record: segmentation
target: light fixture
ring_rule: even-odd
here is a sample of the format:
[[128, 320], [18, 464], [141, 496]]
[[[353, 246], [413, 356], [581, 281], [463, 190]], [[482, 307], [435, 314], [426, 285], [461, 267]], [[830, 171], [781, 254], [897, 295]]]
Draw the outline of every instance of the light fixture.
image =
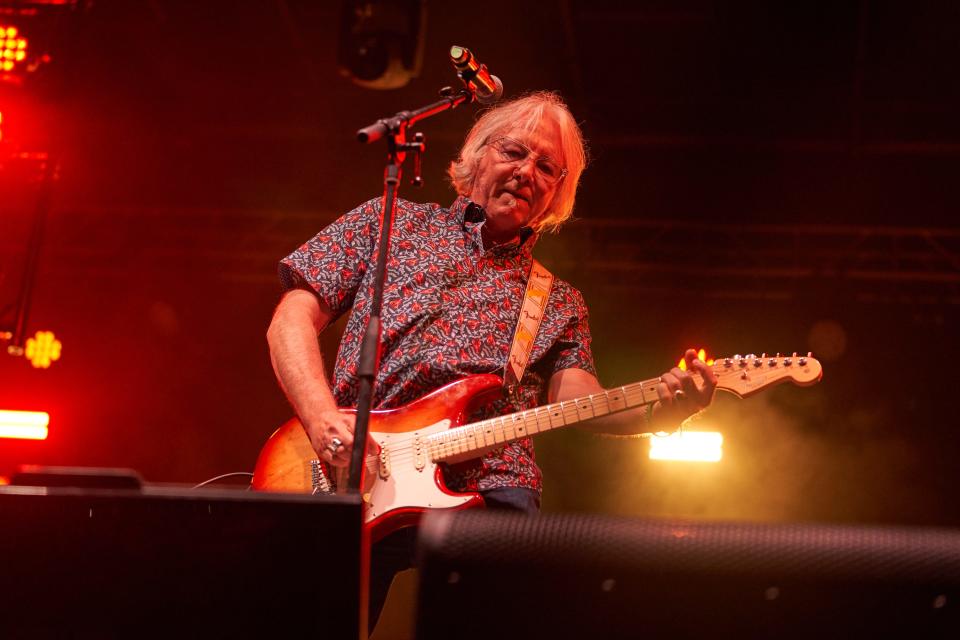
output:
[[0, 438], [6, 438], [40, 440], [44, 440], [48, 437], [49, 414], [44, 412], [0, 410]]
[[653, 460], [703, 462], [719, 462], [722, 458], [722, 449], [723, 437], [721, 433], [715, 432], [681, 430], [671, 434], [658, 434], [650, 439], [649, 457]]

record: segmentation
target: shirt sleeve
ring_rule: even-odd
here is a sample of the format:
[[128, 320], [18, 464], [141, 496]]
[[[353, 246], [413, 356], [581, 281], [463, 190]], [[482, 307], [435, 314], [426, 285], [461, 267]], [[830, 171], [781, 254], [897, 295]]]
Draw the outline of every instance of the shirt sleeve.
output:
[[374, 252], [379, 224], [381, 202], [378, 197], [360, 205], [325, 228], [279, 263], [278, 274], [284, 291], [296, 288], [307, 288], [315, 292], [326, 304], [336, 317], [351, 307]]
[[542, 372], [547, 379], [555, 373], [564, 369], [575, 368], [581, 369], [596, 376], [596, 373], [591, 346], [591, 336], [588, 310], [581, 294], [570, 286], [562, 293], [561, 314], [567, 319], [554, 344], [544, 358]]

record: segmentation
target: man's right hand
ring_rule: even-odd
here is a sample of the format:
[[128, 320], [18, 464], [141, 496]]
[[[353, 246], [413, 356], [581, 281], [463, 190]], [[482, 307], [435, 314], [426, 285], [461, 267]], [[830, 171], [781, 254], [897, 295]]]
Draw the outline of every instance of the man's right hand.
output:
[[321, 412], [309, 424], [305, 424], [306, 430], [314, 449], [322, 460], [334, 466], [348, 466], [354, 441], [355, 413], [347, 413], [334, 409]]

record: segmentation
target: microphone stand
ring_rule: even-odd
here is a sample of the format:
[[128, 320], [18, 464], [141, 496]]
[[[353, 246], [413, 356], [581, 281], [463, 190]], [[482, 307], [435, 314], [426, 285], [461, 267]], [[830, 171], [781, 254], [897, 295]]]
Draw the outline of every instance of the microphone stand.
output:
[[408, 152], [414, 154], [415, 163], [413, 185], [422, 187], [421, 157], [425, 150], [424, 135], [419, 132], [414, 135], [413, 142], [408, 142], [406, 136], [409, 128], [424, 119], [455, 108], [465, 102], [473, 102], [475, 94], [466, 88], [457, 91], [445, 86], [440, 92], [442, 99], [413, 111], [401, 111], [391, 117], [381, 119], [357, 132], [358, 141], [369, 144], [386, 137], [388, 152], [384, 176], [384, 191], [377, 261], [374, 276], [374, 288], [369, 321], [362, 340], [358, 366], [358, 402], [354, 435], [354, 444], [350, 463], [347, 490], [353, 492], [361, 492], [370, 413], [372, 408], [373, 392], [380, 354], [381, 320], [382, 301], [387, 269], [387, 260], [402, 166]]
[[[383, 294], [387, 271], [387, 260], [398, 191], [401, 178], [401, 168], [408, 152], [414, 154], [414, 186], [422, 186], [421, 158], [425, 150], [425, 136], [419, 132], [414, 135], [413, 142], [407, 142], [407, 130], [419, 121], [474, 100], [476, 96], [466, 88], [456, 92], [449, 86], [440, 90], [442, 99], [413, 111], [402, 111], [391, 117], [381, 119], [357, 132], [358, 141], [369, 144], [385, 137], [388, 151], [384, 177], [384, 193], [381, 211], [377, 261], [374, 274], [374, 289], [369, 320], [361, 344], [358, 367], [358, 399], [352, 452], [347, 483], [347, 492], [361, 495], [361, 501], [365, 502], [362, 490], [367, 438], [375, 381], [380, 359], [381, 317]], [[368, 623], [370, 555], [370, 546], [367, 528], [361, 525], [360, 584], [360, 623], [361, 637], [366, 638]]]

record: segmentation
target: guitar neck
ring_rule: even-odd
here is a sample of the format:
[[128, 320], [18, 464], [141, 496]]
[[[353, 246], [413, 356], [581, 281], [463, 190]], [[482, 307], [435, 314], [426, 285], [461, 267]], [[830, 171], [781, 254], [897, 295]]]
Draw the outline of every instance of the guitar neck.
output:
[[[654, 402], [658, 399], [657, 388], [661, 378], [657, 378], [623, 386], [573, 400], [564, 401], [451, 429], [426, 438], [432, 458], [436, 461], [468, 459], [493, 448], [515, 440]], [[822, 378], [822, 366], [810, 353], [803, 357], [794, 353], [788, 356], [738, 355], [711, 363], [713, 373], [717, 380], [717, 389], [727, 391], [743, 398], [782, 382], [791, 382], [800, 386], [815, 384]], [[703, 379], [696, 373], [690, 373], [699, 385]]]
[[630, 384], [583, 397], [542, 406], [509, 415], [500, 416], [441, 432], [427, 438], [431, 456], [436, 461], [470, 458], [481, 452], [516, 440], [651, 403], [658, 399], [656, 387], [661, 379], [654, 379]]

